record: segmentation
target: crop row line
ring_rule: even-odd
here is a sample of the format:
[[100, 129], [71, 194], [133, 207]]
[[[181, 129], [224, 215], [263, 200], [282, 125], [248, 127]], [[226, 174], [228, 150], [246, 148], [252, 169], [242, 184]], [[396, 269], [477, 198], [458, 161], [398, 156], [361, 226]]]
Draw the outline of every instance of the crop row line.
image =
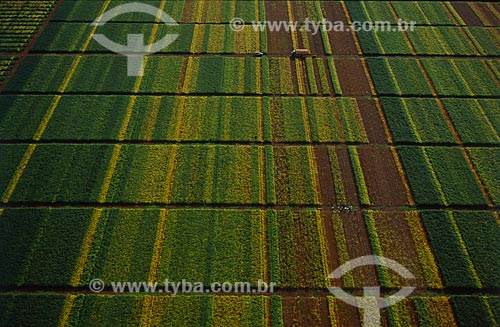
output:
[[[317, 297], [333, 296], [327, 288], [317, 288], [305, 287], [301, 288], [293, 287], [289, 287], [283, 288], [279, 287], [275, 287], [273, 294], [257, 292], [257, 288], [250, 288], [250, 292], [242, 294], [243, 293], [215, 291], [210, 293], [210, 295], [217, 296], [271, 296], [276, 295], [284, 297], [308, 296]], [[481, 289], [448, 287], [444, 289], [422, 288], [417, 287], [409, 298], [419, 297], [423, 296], [428, 297], [459, 296], [490, 296], [497, 297], [500, 289], [494, 288], [485, 288]], [[55, 287], [41, 286], [18, 286], [14, 287], [0, 287], [0, 294], [9, 294], [13, 292], [17, 294], [32, 294], [41, 293], [74, 295], [79, 294], [96, 294], [86, 287], [67, 287], [59, 286]], [[130, 296], [131, 293], [123, 292], [114, 292], [111, 287], [105, 287], [99, 294], [105, 295], [122, 296]], [[351, 287], [347, 286], [342, 288], [355, 296], [362, 296], [364, 289], [359, 287]], [[393, 288], [381, 287], [380, 294], [383, 298], [391, 295], [395, 292], [400, 288]], [[149, 295], [145, 292], [136, 296], [175, 296], [168, 292], [157, 292]]]
[[[80, 95], [103, 96], [109, 95], [110, 96], [173, 96], [196, 97], [218, 96], [231, 97], [258, 97], [281, 98], [287, 98], [300, 97], [300, 94], [285, 94], [265, 93], [259, 94], [254, 92], [236, 93], [232, 92], [218, 93], [186, 92], [114, 92], [106, 91], [102, 92], [90, 91], [73, 91], [69, 92], [51, 91], [24, 91], [4, 90], [0, 95], [30, 95], [34, 96], [45, 95], [51, 95], [55, 96], [59, 95], [68, 96]], [[410, 94], [401, 95], [395, 94], [387, 94], [372, 96], [365, 96], [361, 94], [344, 95], [337, 93], [333, 96], [316, 94], [307, 95], [307, 98], [343, 98], [368, 99], [393, 98], [405, 98], [428, 99], [489, 99], [496, 100], [500, 99], [500, 95], [440, 95]]]
[[31, 139], [21, 140], [0, 140], [0, 145], [20, 145], [24, 144], [33, 145], [113, 145], [121, 144], [124, 145], [199, 145], [258, 146], [294, 147], [295, 146], [346, 146], [375, 147], [396, 149], [400, 146], [413, 147], [434, 147], [457, 148], [498, 148], [499, 145], [494, 143], [467, 143], [433, 142], [410, 142], [396, 141], [392, 143], [371, 143], [355, 141], [348, 141], [334, 142], [328, 141], [324, 142], [312, 141], [246, 141], [206, 140], [180, 140], [179, 138], [170, 140], [142, 140], [126, 139], [122, 140], [102, 139], [83, 140], [79, 139], [47, 139], [35, 140]]
[[[172, 203], [148, 202], [149, 203], [99, 202], [72, 202], [68, 201], [64, 202], [59, 201], [57, 202], [13, 202], [5, 203], [0, 205], [0, 209], [50, 209], [65, 208], [86, 209], [90, 208], [98, 210], [107, 209], [149, 209], [153, 208], [166, 209], [224, 209], [247, 210], [255, 209], [266, 210], [288, 210], [292, 209], [303, 210], [320, 210], [330, 212], [337, 212], [337, 210], [323, 204], [266, 204], [214, 203], [198, 202], [182, 203], [184, 202]], [[445, 210], [454, 211], [477, 211], [500, 212], [500, 206], [474, 205], [428, 205], [424, 204], [408, 205], [384, 205], [363, 204], [356, 206], [358, 211], [394, 212], [425, 211]], [[349, 213], [340, 213], [349, 216]]]

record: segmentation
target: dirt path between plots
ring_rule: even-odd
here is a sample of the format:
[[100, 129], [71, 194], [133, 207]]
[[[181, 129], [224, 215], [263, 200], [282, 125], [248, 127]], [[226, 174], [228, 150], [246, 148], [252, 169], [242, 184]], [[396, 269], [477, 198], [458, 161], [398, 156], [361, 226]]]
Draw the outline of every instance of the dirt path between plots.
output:
[[329, 156], [328, 150], [327, 146], [314, 146], [314, 150], [316, 158], [317, 167], [320, 190], [320, 194], [321, 198], [320, 203], [324, 206], [328, 206], [329, 208], [336, 203], [336, 197], [332, 172]]
[[[328, 32], [329, 41], [333, 54], [337, 54], [358, 55], [358, 51], [352, 34], [350, 31], [337, 32], [332, 30]], [[323, 10], [326, 19], [332, 22], [341, 21], [346, 25], [348, 24], [347, 17], [342, 5], [340, 2], [328, 1], [330, 2], [322, 2]]]
[[361, 60], [357, 59], [348, 59], [340, 58], [334, 60], [335, 65], [338, 75], [342, 90], [342, 95], [355, 96], [371, 96], [371, 91], [368, 80], [362, 65]]
[[484, 24], [487, 25], [496, 27], [500, 26], [500, 20], [488, 7], [485, 3], [470, 3], [470, 6], [475, 8], [477, 12], [479, 12], [481, 16], [487, 20], [488, 24]]
[[375, 103], [372, 99], [358, 98], [357, 101], [359, 109], [368, 138], [370, 144], [387, 144], [388, 142], [384, 128]]
[[456, 2], [452, 3], [453, 7], [460, 16], [467, 26], [483, 26], [483, 23], [481, 21], [469, 6], [468, 3], [464, 2]]
[[403, 206], [409, 204], [404, 187], [397, 169], [390, 149], [385, 147], [363, 146], [359, 146], [357, 149], [370, 199], [371, 205], [396, 206]]
[[[293, 47], [292, 42], [291, 33], [283, 30], [270, 32], [272, 31], [266, 30], [267, 38], [268, 55], [273, 55], [288, 56]], [[264, 1], [266, 17], [266, 20], [271, 21], [289, 21], [288, 13], [288, 9], [286, 1]]]

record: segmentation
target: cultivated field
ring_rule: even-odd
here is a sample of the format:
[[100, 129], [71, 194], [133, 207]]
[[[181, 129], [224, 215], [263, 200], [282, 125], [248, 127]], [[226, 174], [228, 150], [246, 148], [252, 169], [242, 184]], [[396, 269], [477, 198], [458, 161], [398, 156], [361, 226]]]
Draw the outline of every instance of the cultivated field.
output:
[[[381, 326], [496, 326], [500, 325], [500, 6], [496, 2], [412, 1], [386, 1], [142, 0], [168, 13], [180, 25], [168, 27], [146, 13], [123, 14], [101, 27], [89, 24], [105, 12], [129, 0], [0, 0], [0, 326], [363, 326], [363, 310], [346, 304], [329, 292], [328, 287], [340, 287], [361, 297], [366, 286], [380, 286], [385, 297], [405, 286], [417, 287], [410, 297], [381, 311]], [[303, 21], [306, 17], [313, 21], [407, 21], [417, 22], [414, 31], [284, 31], [255, 31], [249, 21]], [[91, 37], [99, 32], [124, 45], [128, 34], [142, 34], [147, 45], [161, 39], [166, 33], [179, 33], [178, 40], [159, 52], [145, 57], [144, 76], [127, 76], [127, 58], [106, 49]], [[113, 292], [111, 282], [157, 282], [162, 287], [167, 279], [173, 282], [250, 282], [252, 290], [246, 293], [224, 292], [178, 294]], [[416, 277], [408, 281], [384, 266], [363, 266], [332, 280], [327, 276], [342, 264], [365, 255], [378, 255], [398, 261]], [[259, 279], [276, 285], [273, 293], [256, 291]], [[290, 58], [291, 49], [308, 48], [311, 54], [303, 58]], [[97, 278], [105, 282], [103, 292], [90, 291], [89, 282]], [[235, 16], [247, 22], [240, 32], [232, 31], [230, 23]]]

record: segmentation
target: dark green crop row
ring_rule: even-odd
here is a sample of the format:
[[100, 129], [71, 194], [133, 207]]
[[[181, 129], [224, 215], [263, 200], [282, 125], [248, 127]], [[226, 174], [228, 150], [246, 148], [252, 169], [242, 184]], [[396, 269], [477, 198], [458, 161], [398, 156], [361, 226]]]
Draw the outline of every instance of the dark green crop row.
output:
[[430, 147], [399, 147], [398, 151], [401, 157], [415, 200], [419, 204], [434, 205], [434, 204], [457, 205], [485, 205], [486, 201], [476, 180], [464, 156], [458, 148]]

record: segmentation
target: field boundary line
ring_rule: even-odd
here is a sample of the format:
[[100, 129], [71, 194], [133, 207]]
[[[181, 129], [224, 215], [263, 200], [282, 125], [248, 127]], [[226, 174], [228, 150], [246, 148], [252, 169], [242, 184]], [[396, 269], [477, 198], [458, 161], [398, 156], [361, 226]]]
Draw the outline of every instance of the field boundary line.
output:
[[380, 98], [376, 97], [375, 99], [374, 97], [374, 102], [377, 109], [378, 115], [380, 119], [389, 145], [394, 145], [394, 139], [383, 110]]
[[[152, 96], [153, 102], [152, 106], [153, 112], [152, 112], [146, 127], [146, 131], [144, 133], [144, 138], [147, 140], [151, 141], [155, 130], [161, 105], [161, 97], [157, 96]], [[141, 133], [142, 135], [142, 130]]]
[[13, 194], [16, 187], [26, 168], [36, 148], [36, 144], [29, 144], [28, 148], [25, 153], [14, 174], [8, 185], [7, 189], [6, 189], [2, 198], [2, 203], [8, 203]]
[[[354, 41], [356, 48], [357, 48], [358, 56], [363, 56], [363, 53], [361, 45], [357, 36], [356, 32], [351, 27], [350, 31]], [[350, 27], [351, 26], [352, 26], [353, 21], [348, 8], [346, 4], [345, 5], [345, 0], [341, 0], [340, 2], [344, 12], [347, 21]]]
[[440, 181], [438, 178], [434, 168], [427, 152], [425, 147], [421, 147], [423, 148], [421, 150], [426, 164], [434, 182], [444, 206], [448, 206], [449, 204], [448, 200], [445, 194]]
[[267, 225], [268, 227], [267, 212], [264, 210], [259, 210], [260, 220], [260, 235], [259, 240], [261, 243], [259, 247], [261, 252], [261, 256], [262, 264], [261, 262], [262, 272], [262, 280], [270, 282], [269, 263], [268, 239], [268, 230]]
[[359, 158], [358, 148], [354, 146], [348, 146], [348, 150], [350, 162], [353, 172], [355, 180], [356, 187], [360, 204], [365, 205], [371, 205], [372, 203], [370, 198], [370, 194], [366, 182], [365, 176], [361, 162]]
[[[330, 272], [328, 265], [328, 255], [329, 251], [327, 250], [326, 241], [325, 237], [326, 237], [324, 222], [323, 221], [324, 219], [320, 210], [315, 213], [316, 216], [318, 239], [320, 247], [322, 262], [323, 276], [328, 276]], [[330, 286], [329, 283], [328, 278], [325, 278], [325, 286]]]
[[59, 320], [58, 327], [63, 327], [68, 326], [68, 322], [76, 296], [75, 294], [68, 294], [64, 302], [64, 304], [62, 312]]
[[77, 261], [75, 270], [72, 277], [70, 281], [70, 285], [74, 287], [78, 287], [80, 282], [84, 271], [85, 266], [92, 244], [95, 233], [96, 233], [98, 224], [103, 211], [100, 207], [93, 210], [89, 227], [85, 236], [80, 253]]
[[[500, 225], [500, 217], [499, 212], [494, 212], [492, 213], [498, 224]], [[0, 213], [1, 215], [1, 210]]]
[[[337, 246], [337, 253], [339, 261], [339, 264], [344, 264], [350, 260], [350, 256], [345, 235], [345, 230], [343, 222], [340, 214], [335, 212], [330, 212], [329, 214], [333, 224], [334, 228], [335, 242]], [[349, 288], [350, 287], [354, 288], [355, 286], [353, 271], [351, 270], [342, 276], [342, 281], [344, 286]]]
[[[299, 47], [298, 40], [298, 36], [297, 31], [292, 29], [290, 32], [292, 42], [292, 46], [295, 50], [296, 49]], [[293, 12], [293, 8], [290, 0], [286, 0], [287, 6], [287, 14], [290, 22], [294, 22], [295, 21]]]
[[265, 166], [265, 151], [263, 147], [259, 147], [257, 150], [258, 155], [259, 169], [259, 180], [260, 178], [259, 185], [260, 189], [259, 194], [259, 202], [263, 204], [266, 204], [267, 192]]
[[457, 238], [458, 241], [461, 247], [461, 249], [465, 255], [465, 259], [469, 268], [473, 278], [476, 282], [476, 286], [480, 287], [478, 288], [483, 288], [482, 282], [481, 281], [478, 275], [475, 267], [471, 259], [471, 257], [468, 249], [459, 228], [457, 224], [454, 216], [452, 212], [448, 212], [447, 215], [450, 220], [453, 229], [456, 234]]
[[490, 195], [478, 172], [476, 167], [473, 162], [466, 148], [464, 147], [460, 147], [460, 149], [475, 179], [479, 186], [484, 198], [486, 201], [489, 207], [494, 207], [494, 204]]
[[449, 1], [445, 1], [447, 2], [444, 2], [444, 8], [448, 10], [447, 11], [450, 17], [456, 24], [456, 26], [463, 26], [467, 25], [463, 20], [461, 17], [450, 2]]
[[[169, 156], [167, 176], [166, 177], [166, 182], [167, 186], [166, 188], [164, 197], [165, 203], [169, 203], [175, 175], [177, 157], [179, 149], [177, 144], [173, 146], [171, 155]], [[177, 121], [175, 127], [175, 139], [180, 142], [181, 138], [181, 126], [183, 121], [187, 98], [186, 96], [181, 96], [176, 99], [176, 107], [180, 110], [177, 110]], [[192, 70], [193, 62], [192, 57], [189, 57], [187, 61], [186, 73], [183, 80], [182, 90], [186, 91], [187, 86], [190, 82], [190, 70]], [[177, 107], [177, 101], [180, 101], [179, 105]]]
[[312, 138], [312, 134], [310, 125], [309, 108], [307, 104], [306, 97], [304, 96], [305, 97], [301, 97], [301, 111], [302, 117], [304, 124], [305, 136], [306, 142], [311, 142]]
[[491, 120], [484, 110], [483, 106], [480, 103], [478, 99], [473, 99], [476, 105], [476, 107], [484, 118], [487, 124], [492, 131], [494, 135], [496, 135], [498, 140], [500, 140], [500, 135], [499, 133], [491, 121]]
[[390, 147], [390, 148], [396, 168], [399, 173], [401, 180], [403, 184], [408, 202], [410, 206], [414, 206], [415, 204], [414, 196], [413, 196], [410, 185], [400, 158], [398, 153], [396, 147]]
[[319, 180], [317, 163], [314, 151], [312, 146], [307, 146], [307, 150], [309, 161], [308, 166], [309, 164], [309, 169], [311, 173], [311, 177], [312, 177], [315, 188], [314, 193], [314, 203], [321, 205], [321, 186]]
[[263, 97], [258, 97], [257, 100], [257, 107], [259, 118], [259, 126], [258, 137], [259, 141], [264, 142], [265, 142], [265, 119], [263, 101]]
[[262, 59], [260, 58], [256, 58], [256, 66], [255, 64], [256, 70], [256, 92], [261, 95], [263, 92], [263, 86], [262, 63]]
[[107, 170], [105, 178], [101, 187], [101, 191], [98, 200], [99, 203], [105, 203], [107, 198], [108, 193], [117, 163], [119, 159], [120, 154], [122, 145], [121, 144], [117, 144], [113, 147], [113, 151], [110, 160], [110, 164]]
[[165, 237], [165, 230], [168, 218], [168, 209], [161, 209], [159, 216], [159, 221], [157, 225], [157, 229], [153, 251], [148, 278], [148, 282], [156, 282], [158, 277], [158, 270], [159, 270], [162, 253]]
[[142, 307], [140, 313], [140, 320], [139, 327], [146, 327], [151, 325], [150, 320], [150, 316], [152, 315], [153, 309], [153, 297], [148, 295], [145, 295], [142, 299]]
[[[431, 288], [443, 289], [444, 287], [439, 268], [430, 246], [428, 237], [423, 226], [419, 212], [415, 211], [413, 212], [405, 212], [405, 218], [413, 240], [417, 254], [419, 264], [422, 270], [423, 276], [427, 285]], [[430, 269], [426, 269], [427, 266]]]
[[[376, 219], [374, 215], [374, 211], [367, 211], [363, 213], [363, 218], [369, 242], [370, 247], [373, 253], [378, 256], [385, 257], [384, 253], [379, 235], [376, 224]], [[377, 278], [381, 284], [388, 283], [392, 286], [395, 284], [390, 275], [388, 268], [380, 265], [375, 268]]]

